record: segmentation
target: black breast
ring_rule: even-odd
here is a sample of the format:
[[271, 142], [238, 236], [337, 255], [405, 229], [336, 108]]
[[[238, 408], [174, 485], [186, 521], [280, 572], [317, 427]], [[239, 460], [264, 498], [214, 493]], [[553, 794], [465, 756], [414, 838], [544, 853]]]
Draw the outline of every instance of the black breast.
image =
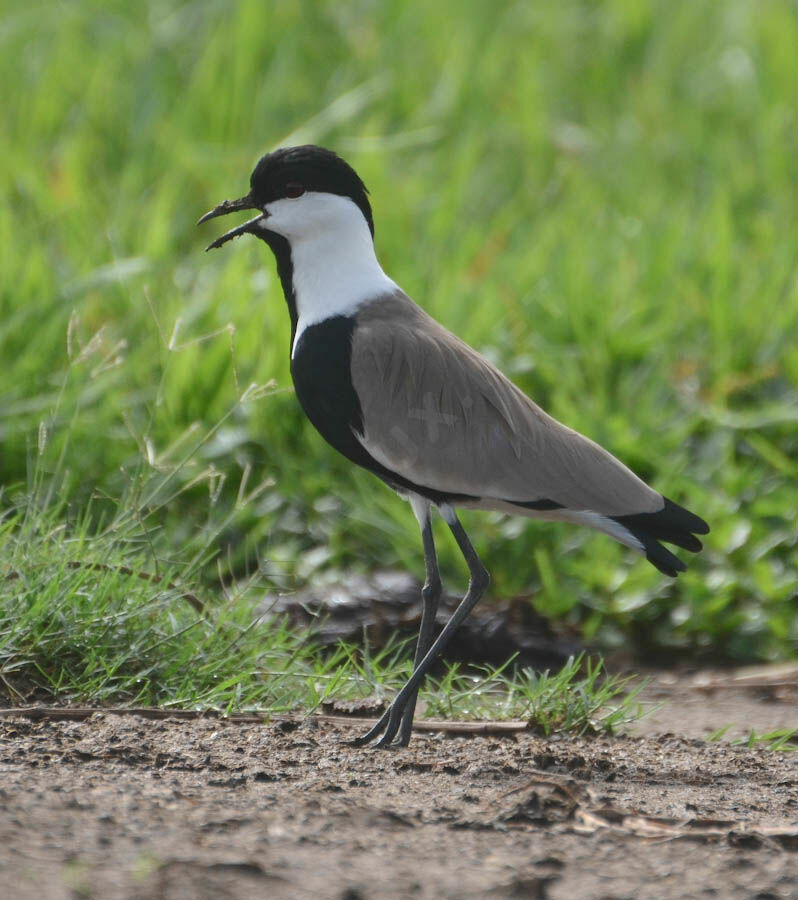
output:
[[352, 461], [371, 469], [374, 462], [354, 435], [363, 431], [362, 414], [359, 400], [351, 381], [351, 367], [352, 337], [356, 321], [353, 317], [336, 316], [310, 326], [303, 331], [295, 347], [291, 362], [291, 372], [299, 402], [313, 425], [330, 444]]

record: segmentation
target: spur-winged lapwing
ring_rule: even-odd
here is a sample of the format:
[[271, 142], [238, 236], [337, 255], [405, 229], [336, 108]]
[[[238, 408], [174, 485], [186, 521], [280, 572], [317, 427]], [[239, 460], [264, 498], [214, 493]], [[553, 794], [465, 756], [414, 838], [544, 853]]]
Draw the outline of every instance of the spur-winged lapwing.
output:
[[[454, 632], [483, 595], [490, 578], [456, 516], [456, 506], [486, 509], [591, 526], [641, 553], [662, 572], [673, 577], [686, 566], [659, 542], [667, 542], [697, 553], [703, 547], [695, 535], [709, 532], [707, 522], [653, 490], [602, 447], [550, 417], [482, 356], [419, 308], [383, 271], [375, 255], [373, 218], [366, 188], [356, 172], [335, 153], [314, 145], [280, 149], [261, 158], [251, 176], [249, 193], [241, 199], [224, 202], [202, 217], [199, 222], [241, 210], [255, 210], [257, 215], [213, 241], [209, 250], [247, 232], [261, 238], [273, 251], [291, 319], [291, 371], [298, 399], [312, 424], [330, 444], [350, 460], [371, 471], [409, 501], [421, 527], [426, 567], [421, 624], [412, 676], [376, 725], [356, 743], [379, 739], [377, 746], [409, 743], [418, 687]], [[470, 571], [469, 589], [436, 640], [432, 640], [441, 587], [430, 517], [431, 506], [437, 507], [456, 539]]]

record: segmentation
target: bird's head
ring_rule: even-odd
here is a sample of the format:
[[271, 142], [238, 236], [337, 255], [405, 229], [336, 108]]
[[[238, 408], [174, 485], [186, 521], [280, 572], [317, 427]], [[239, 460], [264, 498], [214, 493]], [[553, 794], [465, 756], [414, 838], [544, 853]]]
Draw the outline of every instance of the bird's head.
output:
[[252, 233], [269, 242], [271, 235], [278, 235], [292, 242], [320, 232], [333, 232], [344, 227], [355, 219], [366, 222], [372, 235], [374, 231], [372, 214], [366, 187], [351, 166], [333, 152], [313, 144], [279, 149], [262, 157], [250, 177], [250, 192], [240, 199], [221, 203], [201, 218], [198, 224], [219, 216], [243, 210], [257, 210], [257, 215], [213, 241], [207, 249], [219, 247], [231, 239], [245, 233]]

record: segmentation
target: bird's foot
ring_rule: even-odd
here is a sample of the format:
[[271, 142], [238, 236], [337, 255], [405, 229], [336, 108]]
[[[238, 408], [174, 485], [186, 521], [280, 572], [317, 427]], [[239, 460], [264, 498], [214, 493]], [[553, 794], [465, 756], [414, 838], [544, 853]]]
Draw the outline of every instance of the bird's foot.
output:
[[348, 742], [351, 746], [360, 747], [364, 746], [379, 738], [372, 746], [379, 748], [395, 748], [407, 746], [410, 736], [408, 728], [406, 735], [404, 730], [398, 739], [394, 740], [399, 729], [407, 702], [398, 703], [401, 697], [397, 697], [375, 725], [365, 734]]

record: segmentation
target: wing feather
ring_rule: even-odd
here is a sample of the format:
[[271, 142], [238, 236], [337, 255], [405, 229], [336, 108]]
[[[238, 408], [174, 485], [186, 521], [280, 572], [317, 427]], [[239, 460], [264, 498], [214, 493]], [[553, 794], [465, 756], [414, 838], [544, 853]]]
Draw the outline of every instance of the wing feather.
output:
[[412, 482], [438, 491], [479, 497], [483, 506], [527, 503], [547, 498], [566, 510], [589, 510], [607, 517], [657, 512], [663, 508], [663, 498], [603, 448], [549, 416], [499, 371], [490, 362], [440, 325], [405, 295], [399, 292], [361, 308], [353, 338], [351, 373], [363, 414], [362, 444], [378, 462]]

